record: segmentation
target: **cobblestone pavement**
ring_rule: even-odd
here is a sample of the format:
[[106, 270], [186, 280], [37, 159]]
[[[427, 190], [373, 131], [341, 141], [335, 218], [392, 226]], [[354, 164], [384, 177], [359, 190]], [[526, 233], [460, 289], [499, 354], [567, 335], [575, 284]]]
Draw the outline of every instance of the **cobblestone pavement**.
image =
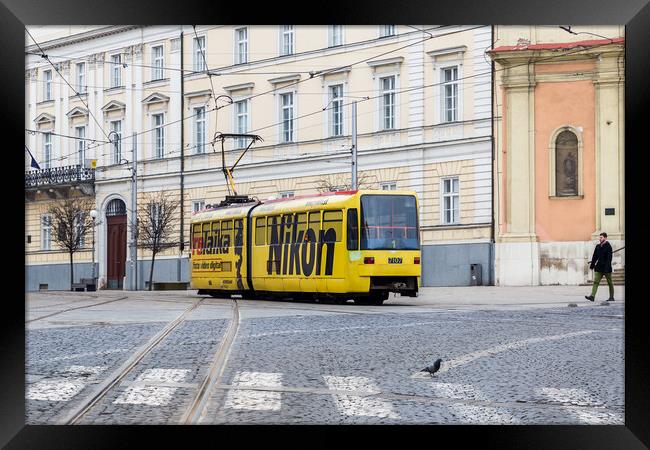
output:
[[[542, 308], [525, 306], [525, 298], [514, 308], [452, 307], [448, 296], [444, 308], [415, 299], [402, 305], [371, 307], [284, 302], [239, 301], [241, 320], [219, 385], [215, 386], [201, 423], [210, 424], [571, 424], [624, 424], [624, 302], [601, 305], [578, 301], [578, 307], [555, 304]], [[192, 294], [135, 294], [126, 299], [62, 313], [27, 324], [27, 423], [56, 423], [66, 412], [83, 402], [94, 387], [198, 297]], [[177, 424], [196, 393], [231, 320], [230, 299], [208, 299], [156, 347], [80, 423], [115, 424]], [[27, 318], [70, 308], [66, 298], [29, 300]], [[439, 357], [444, 361], [435, 377], [419, 371]], [[110, 298], [79, 299], [75, 301], [98, 303]]]

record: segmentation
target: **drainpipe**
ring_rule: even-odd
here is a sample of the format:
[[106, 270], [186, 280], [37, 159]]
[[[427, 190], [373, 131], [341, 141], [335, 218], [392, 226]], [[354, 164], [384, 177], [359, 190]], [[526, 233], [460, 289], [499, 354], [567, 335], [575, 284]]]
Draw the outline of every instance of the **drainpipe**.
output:
[[181, 79], [180, 88], [180, 142], [180, 228], [179, 232], [180, 236], [179, 245], [179, 256], [177, 270], [177, 276], [179, 283], [181, 280], [181, 274], [182, 256], [184, 248], [184, 74], [183, 67], [184, 69], [183, 37], [182, 26], [181, 24], [180, 43], [180, 66], [181, 70], [180, 75]]
[[[495, 203], [494, 199], [495, 195], [494, 188], [497, 183], [499, 183], [498, 172], [496, 169], [495, 150], [494, 124], [495, 118], [495, 106], [496, 84], [495, 63], [493, 58], [491, 58], [491, 143], [492, 160], [493, 178], [492, 190], [491, 201], [491, 218], [490, 255], [490, 263], [491, 265], [489, 277], [489, 285], [494, 285], [495, 259], [495, 251], [494, 253], [495, 241]], [[491, 49], [493, 49], [495, 44], [494, 33], [494, 25], [491, 25]]]

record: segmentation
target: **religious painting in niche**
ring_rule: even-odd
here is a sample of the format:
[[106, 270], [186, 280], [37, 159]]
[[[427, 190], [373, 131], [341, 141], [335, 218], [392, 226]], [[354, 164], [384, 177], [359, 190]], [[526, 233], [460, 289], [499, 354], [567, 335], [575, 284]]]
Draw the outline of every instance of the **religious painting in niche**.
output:
[[576, 135], [570, 131], [563, 131], [556, 138], [555, 154], [556, 160], [555, 168], [556, 196], [578, 196], [578, 140]]

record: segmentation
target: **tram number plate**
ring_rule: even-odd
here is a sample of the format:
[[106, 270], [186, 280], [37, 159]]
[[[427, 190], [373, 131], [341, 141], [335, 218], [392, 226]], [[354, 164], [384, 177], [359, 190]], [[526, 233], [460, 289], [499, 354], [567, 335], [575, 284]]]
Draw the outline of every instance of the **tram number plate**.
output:
[[388, 259], [388, 263], [391, 264], [401, 264], [402, 262], [402, 258], [400, 257], [389, 257]]

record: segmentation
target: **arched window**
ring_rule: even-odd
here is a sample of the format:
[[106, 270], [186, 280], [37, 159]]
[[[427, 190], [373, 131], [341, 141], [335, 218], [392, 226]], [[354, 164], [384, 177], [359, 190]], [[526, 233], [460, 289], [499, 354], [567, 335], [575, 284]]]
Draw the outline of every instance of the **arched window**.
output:
[[559, 197], [564, 196], [575, 196], [579, 195], [579, 157], [578, 138], [574, 132], [566, 130], [559, 133], [555, 141], [555, 195]]
[[113, 216], [126, 215], [126, 205], [122, 200], [118, 199], [112, 199], [108, 204], [106, 208], [106, 216]]

